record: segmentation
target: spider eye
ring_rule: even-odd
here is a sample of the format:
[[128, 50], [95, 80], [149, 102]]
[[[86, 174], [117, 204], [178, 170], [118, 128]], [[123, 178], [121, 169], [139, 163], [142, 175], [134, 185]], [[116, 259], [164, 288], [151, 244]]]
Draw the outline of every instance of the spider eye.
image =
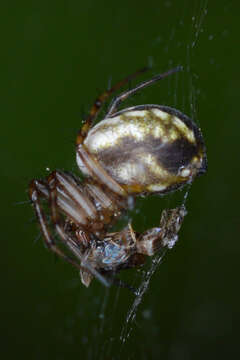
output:
[[91, 129], [84, 143], [88, 150], [113, 179], [129, 193], [164, 193], [174, 189], [179, 188], [185, 184], [190, 182], [198, 175], [203, 174], [206, 170], [206, 154], [201, 132], [191, 119], [176, 110], [167, 107], [157, 106], [140, 106], [133, 109], [127, 109], [118, 113], [113, 117], [104, 120]]

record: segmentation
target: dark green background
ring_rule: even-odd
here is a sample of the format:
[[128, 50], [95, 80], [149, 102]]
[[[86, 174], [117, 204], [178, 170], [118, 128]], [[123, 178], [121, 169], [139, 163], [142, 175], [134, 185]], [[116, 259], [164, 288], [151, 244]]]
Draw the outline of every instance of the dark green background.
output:
[[[233, 357], [239, 347], [239, 136], [240, 129], [239, 112], [239, 2], [210, 0], [207, 6], [205, 1], [125, 1], [42, 1], [11, 1], [1, 5], [1, 113], [1, 265], [1, 353], [4, 359], [22, 358], [29, 359], [64, 359], [68, 358], [93, 359], [207, 359]], [[151, 280], [150, 286], [140, 306], [128, 340], [122, 345], [120, 335], [134, 296], [126, 290], [106, 289], [95, 280], [88, 290], [81, 286], [78, 275], [69, 265], [55, 259], [44, 247], [42, 241], [34, 241], [39, 232], [30, 204], [16, 204], [27, 199], [27, 185], [32, 178], [47, 176], [46, 167], [77, 171], [75, 163], [74, 140], [81, 123], [82, 113], [87, 111], [96, 96], [107, 87], [110, 78], [114, 82], [151, 62], [154, 68], [143, 79], [180, 64], [184, 66], [184, 71], [144, 91], [126, 104], [157, 103], [175, 107], [194, 118], [202, 128], [207, 146], [209, 163], [208, 173], [193, 183], [187, 204], [189, 213], [184, 223], [179, 242], [167, 256]], [[173, 196], [166, 199], [157, 198], [147, 199], [138, 203], [139, 213], [134, 215], [134, 228], [141, 230], [158, 223], [160, 208], [174, 202]], [[131, 282], [137, 278], [134, 270], [124, 275]]]

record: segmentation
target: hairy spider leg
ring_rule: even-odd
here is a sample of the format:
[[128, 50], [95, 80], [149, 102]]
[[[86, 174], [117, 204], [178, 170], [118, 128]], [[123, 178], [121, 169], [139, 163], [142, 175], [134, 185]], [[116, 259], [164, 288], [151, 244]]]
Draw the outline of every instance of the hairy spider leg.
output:
[[[54, 173], [50, 175], [48, 182], [50, 184], [50, 188], [45, 181], [37, 180], [33, 180], [30, 185], [29, 192], [30, 198], [32, 202], [36, 213], [44, 239], [46, 246], [52, 251], [69, 263], [75, 267], [80, 271], [86, 269], [100, 281], [104, 285], [108, 287], [110, 286], [110, 283], [89, 264], [83, 257], [80, 253], [79, 247], [75, 243], [65, 232], [62, 225], [57, 211], [56, 196], [56, 188], [55, 183], [53, 186]], [[48, 199], [50, 203], [51, 213], [52, 220], [56, 230], [63, 242], [80, 261], [81, 265], [73, 259], [65, 254], [56, 244], [52, 236], [48, 226], [40, 200], [43, 198]]]
[[54, 240], [48, 227], [47, 223], [41, 203], [41, 198], [50, 199], [49, 190], [45, 182], [37, 180], [32, 180], [29, 189], [29, 194], [30, 198], [35, 210], [36, 216], [37, 216], [44, 239], [46, 246], [55, 253], [66, 261], [74, 266], [79, 269], [82, 267], [75, 261], [69, 257], [65, 255], [63, 251], [59, 249]]
[[87, 196], [83, 193], [83, 189], [82, 185], [78, 184], [75, 178], [71, 174], [64, 172], [60, 171], [56, 171], [51, 175], [54, 177], [57, 187], [57, 204], [62, 210], [72, 221], [80, 226], [83, 226], [87, 224], [89, 220], [95, 221], [98, 216], [97, 211], [93, 204]]
[[56, 175], [58, 174], [55, 170], [48, 178], [48, 182], [50, 193], [50, 204], [52, 221], [58, 234], [64, 243], [81, 262], [81, 266], [79, 266], [80, 270], [86, 269], [104, 285], [108, 287], [111, 285], [104, 276], [103, 276], [93, 267], [89, 263], [86, 256], [81, 253], [80, 249], [75, 242], [65, 231], [59, 215], [57, 201], [57, 184], [58, 180]]
[[119, 105], [130, 96], [134, 94], [138, 91], [145, 88], [146, 87], [151, 85], [158, 81], [163, 79], [168, 76], [173, 74], [183, 69], [181, 65], [167, 71], [166, 72], [155, 76], [151, 79], [146, 81], [144, 81], [138, 85], [134, 88], [130, 90], [125, 91], [121, 94], [116, 97], [111, 103], [105, 117], [106, 118], [112, 115], [116, 112]]
[[76, 145], [82, 144], [88, 132], [102, 107], [105, 102], [113, 93], [133, 79], [139, 75], [147, 71], [149, 67], [145, 67], [141, 69], [125, 78], [116, 84], [111, 88], [102, 93], [95, 101], [86, 120], [81, 129], [78, 133], [76, 141]]

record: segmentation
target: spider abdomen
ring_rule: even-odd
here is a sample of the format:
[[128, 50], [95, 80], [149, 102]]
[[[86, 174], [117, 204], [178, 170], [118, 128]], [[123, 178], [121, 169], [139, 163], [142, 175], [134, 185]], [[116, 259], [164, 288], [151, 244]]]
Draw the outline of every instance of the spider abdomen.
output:
[[125, 109], [102, 121], [93, 127], [89, 132], [84, 142], [84, 145], [88, 151], [111, 177], [115, 181], [129, 193], [166, 192], [174, 188], [175, 189], [192, 180], [197, 174], [206, 170], [205, 151], [201, 133], [191, 119], [176, 110], [166, 107], [154, 105], [144, 105], [131, 108]]

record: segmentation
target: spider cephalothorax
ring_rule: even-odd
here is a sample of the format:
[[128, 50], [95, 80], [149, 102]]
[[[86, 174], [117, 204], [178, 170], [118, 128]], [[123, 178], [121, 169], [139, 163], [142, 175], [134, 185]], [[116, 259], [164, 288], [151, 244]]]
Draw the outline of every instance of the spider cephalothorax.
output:
[[[88, 286], [94, 275], [106, 285], [109, 285], [108, 277], [122, 269], [134, 267], [143, 263], [146, 255], [151, 256], [162, 247], [171, 247], [176, 238], [185, 214], [184, 207], [164, 211], [161, 218], [160, 226], [149, 230], [139, 235], [132, 228], [130, 224], [120, 232], [110, 233], [108, 229], [128, 207], [129, 198], [134, 199], [137, 195], [162, 194], [178, 189], [188, 183], [192, 182], [195, 177], [206, 171], [207, 164], [205, 148], [201, 132], [192, 120], [177, 110], [162, 105], [142, 105], [129, 108], [116, 112], [120, 103], [135, 92], [179, 70], [178, 67], [142, 83], [135, 88], [121, 94], [112, 102], [104, 119], [93, 127], [93, 122], [106, 99], [117, 89], [140, 73], [135, 73], [104, 93], [97, 99], [77, 137], [76, 145], [77, 163], [86, 180], [81, 181], [70, 173], [55, 171], [45, 180], [33, 180], [30, 185], [30, 195], [46, 244], [56, 253], [80, 269], [81, 279], [84, 285]], [[56, 244], [43, 211], [42, 198], [48, 200], [52, 224], [61, 242], [75, 257], [70, 257]]]

